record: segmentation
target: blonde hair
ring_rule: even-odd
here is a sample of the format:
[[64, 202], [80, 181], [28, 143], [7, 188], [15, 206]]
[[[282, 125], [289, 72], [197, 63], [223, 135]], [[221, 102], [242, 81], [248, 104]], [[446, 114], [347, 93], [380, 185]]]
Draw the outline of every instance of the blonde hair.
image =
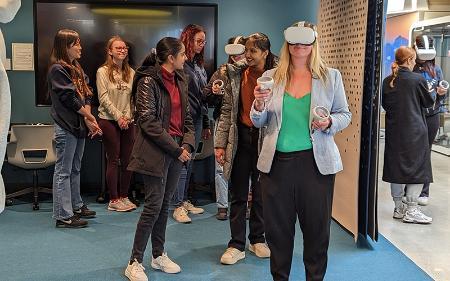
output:
[[414, 58], [415, 52], [414, 48], [403, 46], [401, 46], [396, 50], [395, 55], [395, 60], [392, 64], [391, 66], [392, 74], [392, 79], [389, 84], [392, 89], [394, 86], [394, 80], [397, 78], [398, 74], [399, 66], [402, 65], [410, 59]]
[[122, 64], [122, 65], [121, 69], [115, 64], [113, 60], [112, 55], [109, 54], [109, 52], [112, 48], [112, 44], [117, 41], [124, 42], [126, 45], [126, 43], [121, 37], [117, 36], [112, 36], [107, 43], [106, 48], [106, 60], [103, 65], [103, 66], [107, 66], [107, 71], [108, 79], [113, 83], [115, 82], [114, 73], [114, 71], [118, 72], [121, 70], [122, 72], [122, 79], [123, 81], [128, 83], [131, 77], [131, 67], [129, 66], [128, 59], [128, 55], [127, 55]]
[[[291, 78], [292, 65], [291, 62], [291, 55], [290, 55], [288, 43], [285, 40], [280, 51], [280, 57], [277, 70], [275, 72], [274, 76], [274, 80], [276, 84], [286, 83], [286, 85], [289, 85]], [[308, 68], [315, 78], [316, 77], [325, 83], [327, 79], [328, 70], [326, 64], [322, 58], [320, 54], [320, 48], [317, 39], [313, 44], [312, 52], [311, 52], [308, 63]], [[312, 28], [316, 32], [316, 27], [314, 24], [307, 22], [302, 23], [303, 26]], [[296, 22], [291, 26], [299, 26], [300, 22]]]

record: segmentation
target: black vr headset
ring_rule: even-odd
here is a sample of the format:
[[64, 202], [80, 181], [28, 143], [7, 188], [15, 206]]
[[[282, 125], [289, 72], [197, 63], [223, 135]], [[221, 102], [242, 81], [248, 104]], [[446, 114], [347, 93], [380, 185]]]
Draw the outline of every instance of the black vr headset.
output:
[[292, 45], [299, 44], [309, 46], [314, 44], [318, 36], [318, 34], [314, 29], [313, 27], [307, 26], [306, 27], [306, 22], [302, 21], [297, 23], [297, 26], [293, 26], [289, 27], [285, 30], [284, 31], [284, 37], [288, 44]]

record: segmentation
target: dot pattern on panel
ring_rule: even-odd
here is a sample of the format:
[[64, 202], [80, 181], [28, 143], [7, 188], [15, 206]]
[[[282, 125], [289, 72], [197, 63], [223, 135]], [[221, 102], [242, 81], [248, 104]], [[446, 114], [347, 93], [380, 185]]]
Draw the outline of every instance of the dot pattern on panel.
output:
[[359, 154], [360, 125], [364, 77], [364, 68], [366, 36], [367, 20], [367, 1], [363, 0], [321, 0], [320, 6], [318, 27], [319, 37], [319, 42], [321, 49], [321, 55], [330, 67], [336, 68], [341, 72], [349, 106], [349, 108], [352, 113], [352, 121], [349, 127], [336, 136], [337, 141], [342, 152], [352, 151]]

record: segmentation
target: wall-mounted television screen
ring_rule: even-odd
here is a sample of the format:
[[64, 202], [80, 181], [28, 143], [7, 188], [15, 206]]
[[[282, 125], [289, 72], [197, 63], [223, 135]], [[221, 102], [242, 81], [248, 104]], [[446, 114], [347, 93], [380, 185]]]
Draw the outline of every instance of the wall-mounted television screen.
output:
[[205, 27], [207, 44], [205, 46], [205, 68], [209, 76], [214, 72], [216, 65], [216, 56], [217, 4], [194, 5], [156, 4], [128, 1], [77, 1], [73, 3], [67, 2], [34, 0], [35, 24], [36, 106], [47, 106], [51, 104], [48, 95], [46, 79], [51, 51], [55, 34], [59, 29], [66, 28], [75, 30], [80, 34], [82, 49], [82, 56], [79, 61], [86, 73], [90, 79], [90, 86], [95, 89], [95, 75], [98, 68], [105, 60], [105, 44], [111, 36], [119, 35], [129, 44], [129, 60], [132, 67], [136, 68], [160, 39], [166, 36], [179, 37], [184, 27], [192, 23], [198, 24]]

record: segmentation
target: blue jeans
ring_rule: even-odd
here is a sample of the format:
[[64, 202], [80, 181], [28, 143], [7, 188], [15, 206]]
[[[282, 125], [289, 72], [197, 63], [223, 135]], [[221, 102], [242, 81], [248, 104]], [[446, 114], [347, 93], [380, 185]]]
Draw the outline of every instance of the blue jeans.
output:
[[56, 160], [53, 181], [53, 218], [58, 220], [70, 218], [74, 215], [73, 210], [77, 210], [83, 206], [83, 202], [80, 193], [80, 176], [81, 162], [84, 150], [85, 140], [77, 138], [66, 130], [55, 124]]
[[[223, 166], [219, 165], [219, 164], [216, 160], [215, 163], [215, 183], [216, 199], [217, 207], [220, 208], [228, 208], [228, 181], [224, 178], [223, 171]], [[214, 136], [215, 136], [217, 128], [218, 122], [218, 118], [215, 122], [214, 132]]]
[[[188, 197], [187, 195], [192, 168], [193, 162], [195, 160], [190, 160], [184, 165], [183, 165], [181, 170], [177, 189], [176, 189], [172, 200], [172, 204], [177, 207], [181, 205], [183, 201], [187, 201]], [[194, 120], [195, 136], [195, 148], [191, 155], [191, 159], [194, 159], [198, 146], [200, 142], [203, 128], [202, 123], [202, 116], [198, 120]]]

